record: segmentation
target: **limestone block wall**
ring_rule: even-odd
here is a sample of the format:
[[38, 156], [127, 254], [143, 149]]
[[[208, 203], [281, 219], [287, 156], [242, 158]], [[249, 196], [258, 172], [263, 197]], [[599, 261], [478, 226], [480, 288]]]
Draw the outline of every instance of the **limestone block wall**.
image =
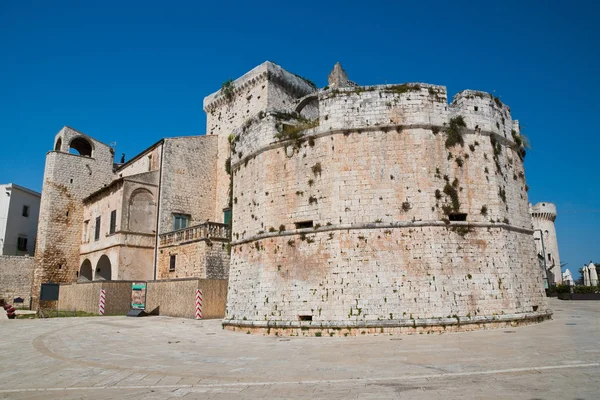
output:
[[19, 297], [24, 299], [24, 306], [29, 306], [31, 298], [31, 294], [34, 268], [34, 258], [27, 256], [0, 256], [0, 297], [8, 303], [12, 304], [14, 298]]
[[[170, 246], [165, 246], [160, 248], [158, 254], [158, 274], [157, 279], [166, 279], [187, 278], [192, 277], [206, 279], [227, 279], [229, 272], [229, 264], [230, 260], [229, 251], [229, 247], [227, 243], [216, 241], [201, 240]], [[176, 263], [174, 271], [170, 271], [170, 262], [171, 256], [175, 256]]]
[[105, 289], [105, 315], [126, 315], [130, 309], [131, 302], [132, 282], [128, 281], [110, 282], [104, 281], [102, 282], [83, 282], [60, 285], [59, 293], [58, 308], [61, 310], [74, 310], [97, 314], [99, 313], [99, 306], [100, 290]]
[[230, 178], [225, 169], [226, 160], [230, 157], [229, 138], [236, 130], [241, 128], [250, 120], [257, 117], [259, 113], [272, 109], [281, 109], [292, 111], [297, 99], [316, 91], [315, 87], [305, 80], [284, 70], [279, 66], [267, 61], [231, 83], [231, 95], [226, 95], [222, 89], [204, 98], [204, 109], [207, 114], [207, 136], [214, 135], [218, 136], [218, 157], [216, 173], [216, 179], [217, 183], [215, 208], [213, 220], [217, 222], [222, 222], [223, 209], [229, 206], [229, 182]]
[[[444, 87], [421, 84], [407, 84], [322, 91], [319, 95], [319, 125], [300, 131], [300, 139], [282, 140], [272, 111], [237, 132], [235, 150], [243, 156], [233, 160], [233, 234], [228, 307], [225, 326], [260, 326], [268, 321], [282, 323], [308, 319], [322, 323], [339, 322], [351, 324], [385, 320], [400, 324], [414, 318], [491, 318], [508, 313], [511, 317], [548, 315], [541, 274], [536, 263], [521, 150], [507, 107], [490, 97], [485, 100], [466, 91], [448, 106]], [[463, 143], [449, 143], [447, 139], [460, 115], [466, 126], [456, 128]], [[305, 122], [289, 119], [293, 125]]]
[[230, 279], [230, 293], [227, 318], [235, 320], [245, 319], [259, 321], [297, 321], [300, 316], [310, 316], [314, 322], [340, 321], [382, 321], [410, 319], [463, 318], [534, 312], [547, 307], [542, 280], [532, 255], [533, 244], [529, 235], [501, 228], [477, 229], [463, 237], [441, 224], [432, 226], [419, 226], [400, 228], [335, 230], [269, 238], [234, 247]]
[[227, 280], [211, 280], [193, 278], [189, 279], [184, 279], [151, 281], [147, 283], [146, 311], [151, 313], [175, 317], [188, 318], [195, 318], [195, 298], [197, 289], [201, 289], [203, 296], [203, 319], [223, 318], [225, 311], [225, 305], [227, 297]]
[[[76, 280], [79, 267], [79, 247], [82, 235], [83, 206], [82, 199], [113, 180], [113, 154], [111, 148], [66, 126], [57, 136], [55, 146], [62, 143], [59, 151], [52, 151], [47, 154], [42, 192], [36, 249], [36, 265], [32, 290], [34, 305], [37, 305], [40, 284], [44, 282], [66, 283]], [[91, 156], [76, 155], [65, 152], [67, 143], [72, 143], [76, 139], [85, 140], [93, 149]]]
[[234, 165], [234, 221], [233, 240], [242, 240], [270, 232], [295, 229], [295, 222], [313, 221], [313, 226], [335, 226], [382, 222], [387, 223], [434, 220], [439, 221], [445, 218], [444, 206], [451, 205], [453, 199], [443, 191], [448, 184], [453, 189], [460, 204], [458, 211], [468, 213], [468, 221], [495, 224], [509, 223], [514, 226], [531, 229], [531, 221], [528, 211], [527, 196], [522, 162], [513, 148], [502, 146], [495, 151], [490, 136], [464, 132], [465, 145], [446, 149], [444, 135], [432, 133], [431, 129], [418, 128], [382, 131], [376, 130], [319, 135], [296, 150], [280, 145]]
[[530, 210], [533, 222], [533, 227], [536, 231], [533, 236], [537, 239], [543, 238], [543, 249], [541, 240], [535, 240], [537, 253], [542, 255], [545, 259], [545, 264], [548, 271], [548, 281], [549, 285], [562, 283], [562, 275], [556, 230], [554, 222], [557, 216], [557, 212], [555, 204], [546, 202], [539, 202], [532, 206]]
[[[165, 139], [161, 177], [159, 227], [159, 234], [173, 230], [173, 213], [190, 214], [189, 226], [201, 223], [214, 218], [214, 209], [216, 188], [217, 150], [217, 136], [199, 136], [197, 137], [185, 137], [169, 139]], [[221, 211], [218, 221], [222, 221], [223, 216]]]
[[451, 114], [456, 115], [462, 115], [469, 128], [482, 130], [488, 132], [492, 132], [512, 141], [512, 130], [520, 133], [518, 121], [513, 121], [510, 114], [510, 108], [502, 103], [500, 99], [488, 93], [471, 90], [466, 90], [460, 92], [454, 96], [450, 109]]
[[331, 130], [361, 128], [391, 125], [441, 125], [448, 121], [448, 109], [446, 87], [419, 83], [409, 83], [400, 85], [386, 85], [350, 88], [330, 89], [319, 93], [319, 116], [321, 128]]
[[118, 176], [125, 177], [159, 170], [161, 162], [162, 154], [163, 140], [161, 140], [122, 165], [117, 171]]

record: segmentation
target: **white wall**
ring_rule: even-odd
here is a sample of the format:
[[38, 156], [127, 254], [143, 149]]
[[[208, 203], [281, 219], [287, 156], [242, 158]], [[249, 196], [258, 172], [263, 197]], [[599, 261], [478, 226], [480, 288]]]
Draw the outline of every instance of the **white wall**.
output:
[[[2, 249], [1, 255], [34, 255], [37, 227], [39, 214], [40, 198], [40, 194], [14, 184], [0, 185], [0, 237]], [[20, 236], [27, 237], [27, 251], [19, 251], [17, 247], [17, 243]], [[23, 206], [29, 206], [29, 212], [27, 217], [23, 216]]]

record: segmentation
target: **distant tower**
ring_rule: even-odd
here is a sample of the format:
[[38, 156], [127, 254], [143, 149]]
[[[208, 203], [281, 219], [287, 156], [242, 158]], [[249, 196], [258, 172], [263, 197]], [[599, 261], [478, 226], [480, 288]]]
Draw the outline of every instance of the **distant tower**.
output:
[[35, 266], [32, 293], [32, 303], [35, 308], [39, 306], [40, 285], [46, 282], [65, 283], [76, 281], [79, 268], [79, 251], [82, 233], [83, 209], [82, 199], [110, 182], [113, 177], [113, 149], [69, 127], [64, 127], [55, 137], [53, 151], [47, 152], [38, 226], [38, 231], [35, 258]]
[[561, 267], [558, 248], [557, 237], [554, 223], [557, 213], [555, 203], [540, 202], [530, 207], [530, 211], [534, 229], [534, 236], [538, 254], [545, 259], [545, 264], [547, 271], [549, 285], [562, 284], [562, 278]]

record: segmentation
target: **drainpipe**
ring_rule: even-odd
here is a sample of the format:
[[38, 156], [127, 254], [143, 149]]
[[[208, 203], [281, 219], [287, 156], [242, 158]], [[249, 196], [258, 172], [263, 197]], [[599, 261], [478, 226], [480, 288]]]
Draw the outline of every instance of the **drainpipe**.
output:
[[161, 201], [162, 178], [163, 168], [163, 157], [164, 151], [165, 141], [163, 138], [161, 146], [161, 152], [159, 170], [158, 194], [157, 203], [156, 223], [155, 236], [154, 262], [153, 280], [157, 280], [157, 265], [158, 257], [159, 235], [160, 207]]
[[544, 270], [546, 279], [548, 286], [549, 287], [550, 287], [550, 283], [548, 275], [548, 271], [546, 261], [546, 256], [543, 237], [543, 232], [541, 229], [537, 229], [533, 231], [539, 231], [540, 233], [540, 237], [542, 249], [542, 255], [544, 263]]

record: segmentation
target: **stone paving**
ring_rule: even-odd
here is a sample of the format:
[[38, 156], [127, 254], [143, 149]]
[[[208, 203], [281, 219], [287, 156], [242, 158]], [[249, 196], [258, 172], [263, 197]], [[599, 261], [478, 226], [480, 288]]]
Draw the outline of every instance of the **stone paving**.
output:
[[163, 317], [132, 318], [120, 317], [63, 318], [56, 319], [0, 321], [0, 399], [165, 399], [169, 398], [206, 399], [306, 398], [319, 399], [599, 399], [600, 393], [600, 302], [575, 302], [550, 299], [555, 315], [552, 321], [518, 328], [436, 335], [349, 337], [264, 337], [222, 330], [218, 320], [197, 321]]

